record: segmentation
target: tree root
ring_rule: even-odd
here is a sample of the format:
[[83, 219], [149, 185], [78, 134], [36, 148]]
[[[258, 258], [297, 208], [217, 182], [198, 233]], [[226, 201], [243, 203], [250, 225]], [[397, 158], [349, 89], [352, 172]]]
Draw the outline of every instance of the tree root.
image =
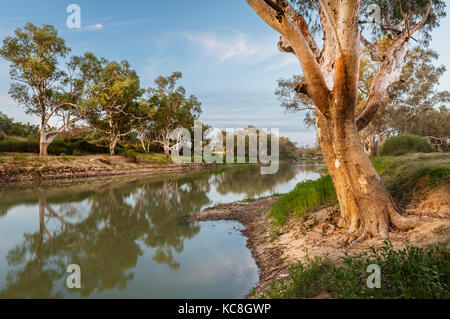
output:
[[[344, 235], [338, 240], [338, 245], [345, 247], [350, 247], [356, 244], [361, 243], [368, 239], [378, 237], [381, 239], [389, 239], [389, 230], [385, 231], [381, 231], [377, 234], [374, 234], [370, 231], [361, 227], [355, 231], [354, 225], [351, 225], [348, 232]], [[412, 229], [416, 227], [420, 224], [417, 220], [410, 218], [404, 217], [395, 211], [389, 213], [389, 217], [391, 225], [391, 229], [394, 228], [402, 231], [406, 231]]]
[[412, 229], [418, 226], [419, 226], [420, 222], [412, 218], [408, 218], [401, 215], [398, 212], [394, 211], [390, 211], [389, 214], [389, 218], [392, 225], [393, 226], [399, 230], [405, 231], [408, 230]]
[[346, 234], [341, 237], [338, 241], [338, 245], [343, 246], [341, 247], [351, 246], [355, 244], [360, 243], [364, 241], [369, 237], [369, 233], [366, 231], [361, 230], [363, 229], [359, 229], [357, 230], [352, 232], [350, 231]]

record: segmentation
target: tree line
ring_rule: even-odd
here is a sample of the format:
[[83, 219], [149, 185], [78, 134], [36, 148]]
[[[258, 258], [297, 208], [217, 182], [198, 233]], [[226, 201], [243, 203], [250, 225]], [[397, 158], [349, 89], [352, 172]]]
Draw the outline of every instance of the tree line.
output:
[[[198, 119], [202, 111], [201, 103], [196, 96], [187, 94], [186, 89], [178, 84], [182, 77], [182, 72], [174, 72], [168, 76], [159, 76], [152, 87], [142, 88], [138, 74], [126, 60], [119, 62], [97, 57], [89, 52], [79, 56], [69, 56], [71, 50], [52, 25], [36, 26], [28, 22], [23, 28], [16, 29], [13, 36], [6, 37], [0, 50], [0, 56], [10, 63], [10, 75], [12, 82], [9, 94], [19, 104], [25, 106], [26, 113], [40, 117], [39, 127], [29, 125], [22, 129], [39, 135], [39, 155], [48, 155], [48, 146], [58, 137], [67, 136], [69, 130], [73, 135], [92, 132], [94, 141], [100, 139], [108, 144], [110, 155], [115, 155], [119, 141], [126, 139], [138, 142], [145, 153], [155, 149], [162, 150], [167, 157], [177, 142], [172, 140], [172, 133], [181, 127], [193, 131], [194, 122]], [[285, 137], [280, 142], [281, 156], [289, 160], [295, 160], [295, 144]], [[0, 127], [4, 134], [26, 137], [27, 134], [14, 132], [7, 128]], [[1, 123], [15, 127], [25, 124], [15, 123], [3, 116]], [[203, 126], [205, 131], [210, 128], [207, 124]]]
[[[6, 37], [0, 50], [0, 56], [10, 63], [10, 75], [12, 82], [9, 93], [17, 103], [24, 106], [27, 114], [40, 116], [39, 135], [40, 155], [47, 155], [49, 145], [61, 134], [74, 127], [75, 123], [83, 123], [93, 129], [108, 142], [110, 155], [114, 155], [119, 141], [132, 133], [136, 133], [145, 151], [149, 151], [152, 143], [160, 143], [167, 155], [170, 145], [169, 133], [179, 127], [191, 128], [201, 112], [201, 102], [193, 95], [188, 96], [185, 89], [176, 83], [183, 77], [179, 71], [167, 77], [161, 76], [156, 79], [154, 87], [142, 89], [138, 73], [130, 67], [128, 60], [119, 62], [97, 57], [92, 53], [69, 57], [70, 49], [52, 25], [36, 26], [28, 22], [23, 28], [16, 29], [13, 36]], [[64, 68], [59, 67], [66, 61]]]

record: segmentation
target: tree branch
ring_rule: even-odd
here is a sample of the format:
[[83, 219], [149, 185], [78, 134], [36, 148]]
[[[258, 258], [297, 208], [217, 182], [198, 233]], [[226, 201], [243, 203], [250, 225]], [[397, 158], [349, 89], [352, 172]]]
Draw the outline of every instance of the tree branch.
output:
[[[381, 105], [384, 93], [389, 86], [399, 80], [401, 75], [404, 60], [406, 56], [408, 48], [408, 42], [412, 35], [423, 27], [426, 23], [431, 12], [433, 1], [429, 0], [429, 4], [425, 16], [416, 26], [411, 29], [407, 25], [406, 30], [404, 30], [402, 36], [396, 40], [389, 50], [385, 53], [385, 59], [379, 71], [372, 84], [368, 100], [364, 108], [356, 119], [358, 130], [362, 130], [372, 121]], [[404, 18], [409, 20], [410, 16], [405, 16], [403, 12]]]

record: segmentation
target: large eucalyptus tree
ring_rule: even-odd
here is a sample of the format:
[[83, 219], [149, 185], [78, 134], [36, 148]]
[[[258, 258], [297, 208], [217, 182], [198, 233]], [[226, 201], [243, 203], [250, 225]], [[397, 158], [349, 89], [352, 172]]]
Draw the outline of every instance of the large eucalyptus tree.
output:
[[40, 117], [40, 155], [47, 155], [48, 146], [59, 134], [72, 126], [76, 121], [80, 119], [77, 108], [79, 101], [84, 90], [84, 79], [78, 69], [78, 64], [71, 60], [68, 64], [66, 70], [61, 69], [60, 64], [61, 60], [67, 57], [70, 51], [62, 38], [58, 36], [57, 30], [52, 25], [44, 25], [40, 27], [28, 23], [22, 28], [15, 29], [14, 36], [6, 37], [0, 50], [0, 56], [10, 63], [10, 75], [12, 80], [10, 94], [14, 100], [25, 107], [27, 113], [36, 115]]
[[[383, 98], [388, 87], [399, 80], [408, 48], [408, 43], [414, 38], [416, 33], [421, 33], [420, 41], [428, 41], [430, 36], [429, 32], [438, 25], [439, 20], [444, 14], [445, 3], [440, 0], [316, 0], [246, 0], [256, 13], [282, 36], [277, 46], [283, 52], [295, 54], [299, 61], [303, 72], [303, 81], [296, 86], [297, 92], [307, 95], [312, 101], [316, 110], [318, 139], [328, 168], [333, 180], [339, 201], [342, 219], [348, 225], [348, 234], [343, 238], [343, 242], [362, 240], [370, 236], [388, 237], [391, 226], [405, 231], [415, 226], [416, 222], [402, 216], [401, 212], [378, 175], [365, 152], [358, 133], [369, 124], [382, 104]], [[369, 51], [372, 60], [380, 62], [380, 66], [376, 75], [372, 82], [366, 103], [360, 112], [356, 113], [361, 52], [364, 46]], [[377, 41], [387, 37], [392, 39], [389, 49], [383, 52], [378, 49]], [[317, 41], [314, 32], [319, 32], [323, 37], [323, 41]], [[367, 26], [375, 26], [372, 30], [368, 30]]]

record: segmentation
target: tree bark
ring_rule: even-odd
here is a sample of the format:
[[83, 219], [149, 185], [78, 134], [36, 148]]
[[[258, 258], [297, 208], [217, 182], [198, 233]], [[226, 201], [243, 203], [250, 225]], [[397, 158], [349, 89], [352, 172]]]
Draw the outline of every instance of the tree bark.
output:
[[119, 140], [119, 137], [115, 136], [114, 135], [111, 139], [110, 146], [110, 156], [115, 156], [115, 149], [117, 144]]
[[326, 117], [319, 113], [317, 123], [319, 142], [328, 168], [333, 181], [340, 206], [342, 221], [341, 225], [348, 225], [348, 235], [344, 237], [345, 242], [377, 236], [388, 238], [390, 227], [394, 226], [401, 230], [409, 229], [416, 224], [398, 214], [399, 209], [375, 170], [368, 157], [361, 142], [354, 120], [340, 121], [324, 118]]
[[[293, 53], [299, 60], [306, 83], [306, 92], [302, 92], [309, 96], [316, 106], [318, 138], [324, 157], [335, 187], [340, 206], [342, 220], [350, 227], [345, 240], [356, 239], [364, 239], [368, 236], [380, 236], [387, 239], [391, 225], [403, 230], [414, 227], [415, 223], [401, 216], [399, 210], [368, 157], [358, 132], [369, 124], [378, 110], [386, 90], [391, 84], [399, 80], [411, 35], [425, 25], [432, 6], [432, 0], [430, 0], [427, 12], [421, 22], [410, 29], [406, 20], [406, 28], [396, 39], [385, 55], [373, 54], [374, 57], [385, 59], [372, 84], [368, 100], [362, 112], [356, 118], [355, 114], [358, 98], [358, 80], [360, 68], [361, 42], [359, 19], [361, 0], [339, 1], [318, 1], [320, 18], [324, 37], [324, 45], [322, 51], [318, 53], [317, 45], [302, 15], [293, 8], [288, 0], [245, 0], [258, 15], [282, 36], [278, 47], [284, 52]], [[376, 45], [370, 45], [372, 50], [376, 49]]]
[[170, 156], [170, 150], [167, 144], [164, 144], [164, 153], [166, 157], [167, 160], [169, 160]]
[[148, 148], [146, 147], [144, 138], [140, 135], [139, 134], [139, 139], [143, 148], [144, 152], [147, 153], [150, 151], [146, 149]]
[[377, 154], [377, 147], [374, 134], [369, 135], [364, 141], [364, 148], [368, 156], [376, 156]]
[[45, 130], [45, 126], [41, 126], [40, 131], [40, 148], [39, 155], [42, 156], [48, 156], [48, 147], [57, 135], [49, 137], [47, 131]]

